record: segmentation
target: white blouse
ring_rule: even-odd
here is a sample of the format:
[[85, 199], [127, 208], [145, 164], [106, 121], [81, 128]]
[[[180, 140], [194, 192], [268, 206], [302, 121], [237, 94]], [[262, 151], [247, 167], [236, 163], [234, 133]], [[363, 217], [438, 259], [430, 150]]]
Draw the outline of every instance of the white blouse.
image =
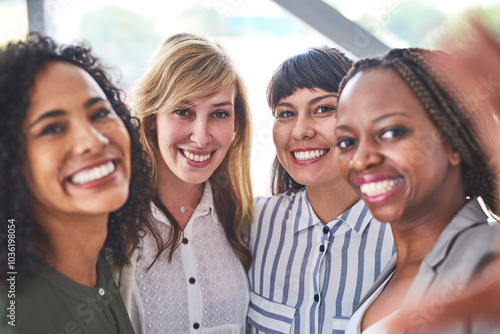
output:
[[348, 322], [345, 332], [345, 334], [389, 334], [387, 327], [388, 321], [394, 317], [397, 314], [398, 310], [395, 311], [373, 324], [367, 327], [362, 333], [360, 329], [362, 320], [366, 312], [369, 307], [378, 297], [382, 292], [394, 273], [392, 273], [377, 289], [356, 311], [351, 317]]
[[[137, 262], [135, 277], [136, 283], [131, 317], [138, 332], [155, 333], [161, 334], [168, 333], [201, 333], [205, 334], [222, 333], [244, 333], [249, 299], [249, 288], [247, 276], [241, 263], [227, 240], [224, 230], [215, 212], [210, 184], [206, 181], [202, 198], [184, 230], [184, 239], [173, 255], [172, 262], [168, 262], [167, 252], [164, 252], [148, 272], [147, 267], [151, 264], [156, 254], [156, 244], [152, 236], [148, 235], [143, 239]], [[165, 216], [156, 206], [152, 205], [152, 213], [154, 221], [162, 234], [166, 236], [170, 228], [170, 224]]]

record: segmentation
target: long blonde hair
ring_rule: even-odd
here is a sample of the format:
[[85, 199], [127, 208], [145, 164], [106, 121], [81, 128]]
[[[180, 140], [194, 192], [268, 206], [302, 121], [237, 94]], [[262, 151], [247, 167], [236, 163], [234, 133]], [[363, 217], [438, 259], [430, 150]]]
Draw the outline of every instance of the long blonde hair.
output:
[[[210, 97], [229, 85], [234, 85], [236, 89], [235, 106], [235, 136], [224, 159], [210, 178], [216, 212], [224, 227], [228, 240], [246, 269], [251, 266], [251, 253], [242, 240], [242, 236], [248, 231], [253, 217], [253, 197], [250, 179], [251, 120], [245, 87], [232, 62], [220, 45], [205, 38], [191, 34], [175, 34], [162, 43], [150, 62], [134, 93], [134, 111], [141, 122], [141, 140], [152, 168], [153, 179], [158, 185], [158, 160], [160, 156], [156, 131], [148, 126], [158, 114], [184, 106], [185, 102], [197, 97]], [[161, 209], [169, 219], [172, 225], [172, 230], [167, 240], [163, 240], [156, 231], [151, 231], [157, 242], [158, 250], [155, 262], [164, 250], [169, 249], [169, 260], [179, 244], [182, 232], [177, 222], [164, 206], [160, 205]]]

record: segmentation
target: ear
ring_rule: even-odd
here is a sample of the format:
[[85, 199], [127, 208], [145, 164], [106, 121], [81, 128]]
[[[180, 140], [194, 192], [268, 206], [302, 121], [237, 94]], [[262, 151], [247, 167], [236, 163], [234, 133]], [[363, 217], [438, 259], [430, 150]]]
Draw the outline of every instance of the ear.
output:
[[461, 158], [459, 152], [454, 148], [452, 148], [449, 157], [449, 161], [450, 165], [455, 166], [459, 166], [461, 162]]
[[144, 125], [146, 129], [151, 130], [156, 130], [157, 126], [156, 121], [157, 123], [157, 119], [156, 116], [150, 116], [145, 119], [145, 121]]

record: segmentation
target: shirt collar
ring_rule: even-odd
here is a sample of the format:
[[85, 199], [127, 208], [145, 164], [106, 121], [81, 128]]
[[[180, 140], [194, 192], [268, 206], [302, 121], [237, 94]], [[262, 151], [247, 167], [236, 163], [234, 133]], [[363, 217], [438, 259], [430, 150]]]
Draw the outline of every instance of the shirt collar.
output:
[[[211, 215], [213, 221], [217, 224], [219, 223], [219, 219], [215, 211], [213, 200], [213, 195], [210, 182], [206, 181], [204, 184], [204, 190], [200, 202], [194, 211], [190, 219], [191, 220], [197, 217], [202, 216]], [[164, 213], [152, 202], [150, 204], [153, 217], [157, 220], [164, 223], [171, 225]]]
[[439, 237], [436, 243], [424, 259], [423, 262], [432, 267], [437, 266], [446, 257], [449, 248], [457, 236], [469, 228], [477, 223], [487, 223], [487, 217], [476, 198], [469, 200], [469, 201], [457, 214], [445, 228]]
[[335, 219], [349, 226], [349, 228], [353, 230], [359, 234], [362, 234], [365, 229], [372, 220], [375, 220], [370, 212], [367, 207], [364, 201], [360, 199], [360, 200], [347, 210]]
[[[348, 228], [360, 234], [362, 234], [364, 230], [368, 225], [372, 219], [374, 219], [364, 202], [360, 199], [359, 201], [332, 221], [326, 225], [331, 228], [338, 224], [343, 224]], [[295, 194], [294, 201], [298, 201], [297, 206], [299, 207], [295, 212], [296, 215], [304, 218], [299, 219], [298, 224], [295, 224], [294, 233], [298, 232], [316, 224], [323, 224], [314, 211], [308, 198], [306, 186]]]

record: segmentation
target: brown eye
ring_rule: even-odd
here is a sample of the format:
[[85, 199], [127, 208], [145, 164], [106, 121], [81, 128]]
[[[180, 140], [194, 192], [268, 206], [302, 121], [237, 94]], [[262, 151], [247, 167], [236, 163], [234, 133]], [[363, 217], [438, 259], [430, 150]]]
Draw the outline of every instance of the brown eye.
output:
[[226, 111], [218, 111], [214, 113], [213, 112], [213, 116], [216, 118], [221, 119], [229, 117], [231, 115]]
[[355, 141], [353, 138], [343, 137], [345, 138], [340, 138], [337, 142], [336, 146], [340, 148], [341, 149], [346, 149], [353, 145], [354, 145]]
[[187, 109], [176, 109], [178, 110], [174, 110], [173, 113], [178, 115], [181, 116], [187, 116], [189, 114], [189, 110]]
[[336, 109], [330, 106], [321, 106], [316, 109], [315, 113], [323, 114], [324, 113], [330, 112], [335, 110]]
[[94, 120], [108, 116], [111, 112], [109, 109], [105, 108], [100, 108], [102, 109], [98, 109], [92, 116], [92, 120], [94, 121]]
[[290, 111], [283, 111], [278, 113], [277, 118], [288, 118], [296, 116], [294, 115], [296, 114]]
[[43, 128], [41, 132], [40, 131], [40, 136], [55, 134], [62, 133], [60, 132], [64, 131], [64, 126], [60, 124], [56, 123], [52, 124], [51, 124]]
[[404, 136], [408, 131], [407, 129], [399, 127], [395, 128], [392, 128], [384, 130], [381, 132], [380, 137], [382, 139], [390, 139], [402, 136]]

